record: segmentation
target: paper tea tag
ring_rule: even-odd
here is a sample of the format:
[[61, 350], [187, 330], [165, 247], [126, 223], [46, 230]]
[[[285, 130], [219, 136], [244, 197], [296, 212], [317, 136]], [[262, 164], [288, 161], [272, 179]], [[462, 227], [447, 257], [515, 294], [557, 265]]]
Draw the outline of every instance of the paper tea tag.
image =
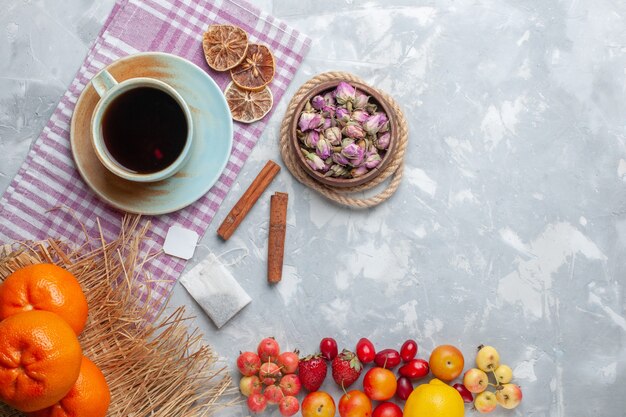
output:
[[187, 260], [192, 258], [200, 236], [196, 232], [177, 226], [171, 226], [169, 229], [164, 242], [163, 249], [166, 254]]
[[215, 255], [210, 254], [207, 258], [194, 267], [180, 278], [181, 283], [219, 329], [251, 301], [250, 297], [238, 283], [230, 272], [219, 260]]

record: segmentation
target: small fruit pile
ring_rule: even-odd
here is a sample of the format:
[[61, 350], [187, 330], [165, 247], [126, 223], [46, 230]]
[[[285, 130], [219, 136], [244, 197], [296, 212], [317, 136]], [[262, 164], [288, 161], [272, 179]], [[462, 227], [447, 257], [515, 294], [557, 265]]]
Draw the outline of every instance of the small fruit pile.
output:
[[[500, 364], [500, 357], [498, 352], [494, 347], [481, 345], [478, 349], [476, 357], [476, 364], [478, 368], [472, 368], [465, 372], [463, 379], [463, 384], [468, 391], [477, 394], [474, 400], [474, 406], [480, 413], [489, 413], [496, 409], [498, 404], [507, 409], [512, 409], [518, 406], [522, 399], [522, 391], [518, 385], [510, 383], [513, 377], [512, 369], [507, 364]], [[495, 387], [495, 392], [487, 389], [488, 387]], [[489, 381], [491, 375], [495, 383]]]
[[[404, 342], [399, 350], [388, 348], [377, 352], [372, 342], [366, 338], [361, 338], [353, 351], [345, 348], [340, 352], [336, 341], [332, 338], [321, 339], [318, 353], [298, 359], [297, 351], [281, 353], [277, 341], [272, 338], [264, 338], [259, 345], [256, 352], [242, 352], [237, 359], [237, 367], [243, 376], [240, 382], [240, 391], [248, 397], [248, 408], [255, 413], [262, 413], [268, 404], [279, 404], [280, 411], [283, 416], [291, 416], [300, 409], [297, 396], [302, 386], [309, 392], [301, 402], [302, 417], [332, 417], [338, 409], [340, 417], [462, 417], [464, 413], [464, 403], [473, 403], [476, 410], [483, 412], [492, 411], [497, 401], [506, 408], [512, 408], [518, 405], [521, 398], [521, 391], [518, 386], [510, 383], [512, 372], [508, 366], [499, 364], [499, 356], [493, 347], [481, 347], [476, 358], [478, 369], [471, 369], [465, 373], [464, 384], [447, 385], [463, 374], [464, 358], [460, 350], [451, 345], [440, 345], [433, 350], [428, 360], [417, 358], [418, 344], [410, 339]], [[340, 387], [343, 393], [337, 405], [330, 393], [319, 390], [327, 377], [329, 364], [333, 381]], [[347, 390], [359, 379], [368, 364], [373, 365], [363, 376], [362, 389]], [[435, 377], [428, 383], [414, 384], [431, 373]], [[490, 384], [486, 375], [487, 371], [493, 373], [497, 383]], [[495, 386], [495, 393], [485, 390], [490, 385]], [[397, 401], [406, 401], [403, 409], [397, 405]], [[472, 393], [479, 393], [475, 400]], [[397, 375], [393, 372], [398, 366]]]
[[36, 264], [19, 269], [7, 277], [0, 286], [0, 401], [32, 417], [75, 416], [105, 417], [109, 406], [110, 393], [106, 380], [98, 367], [82, 354], [82, 350], [77, 337], [83, 330], [87, 321], [88, 311], [87, 301], [78, 281], [69, 271], [52, 264]]
[[294, 373], [298, 370], [299, 362], [298, 352], [280, 352], [280, 346], [274, 338], [269, 337], [262, 339], [258, 346], [256, 353], [248, 351], [240, 353], [237, 359], [237, 366], [242, 376], [239, 386], [242, 394], [248, 397], [247, 404], [251, 412], [260, 413], [264, 411], [268, 405], [278, 405], [281, 415], [288, 417], [293, 415], [299, 411], [300, 405], [296, 397], [301, 389], [300, 378]]
[[217, 71], [229, 71], [232, 81], [227, 87], [224, 94], [234, 120], [246, 123], [251, 123], [264, 117], [271, 109], [273, 105], [273, 96], [268, 86], [274, 77], [275, 71], [275, 63], [273, 54], [266, 45], [249, 43], [247, 34], [242, 28], [231, 25], [221, 25], [215, 24], [208, 27], [203, 37], [203, 47], [206, 61], [211, 68]]

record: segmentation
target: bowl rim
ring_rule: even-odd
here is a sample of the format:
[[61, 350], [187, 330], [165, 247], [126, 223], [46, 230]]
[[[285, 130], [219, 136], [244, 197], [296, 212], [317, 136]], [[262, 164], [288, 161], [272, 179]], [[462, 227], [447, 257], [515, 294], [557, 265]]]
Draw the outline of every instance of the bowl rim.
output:
[[[341, 188], [346, 188], [359, 186], [372, 180], [383, 172], [393, 158], [391, 156], [395, 151], [397, 128], [395, 114], [391, 111], [391, 107], [380, 92], [374, 88], [362, 82], [343, 80], [333, 80], [320, 83], [308, 91], [299, 101], [295, 108], [289, 129], [290, 135], [291, 150], [295, 153], [296, 159], [298, 163], [308, 175], [323, 184]], [[389, 128], [391, 137], [389, 145], [383, 158], [378, 166], [372, 169], [366, 174], [362, 176], [354, 178], [342, 178], [326, 177], [321, 173], [310, 168], [304, 156], [300, 150], [299, 141], [297, 137], [297, 126], [300, 114], [308, 101], [316, 95], [335, 88], [341, 82], [346, 82], [359, 90], [364, 92], [374, 99], [386, 114], [389, 121]]]

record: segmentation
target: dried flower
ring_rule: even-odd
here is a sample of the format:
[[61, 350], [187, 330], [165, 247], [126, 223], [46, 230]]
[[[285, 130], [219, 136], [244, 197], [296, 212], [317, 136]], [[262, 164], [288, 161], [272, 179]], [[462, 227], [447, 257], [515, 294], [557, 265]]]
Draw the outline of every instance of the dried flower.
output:
[[356, 143], [351, 143], [350, 145], [344, 146], [341, 152], [344, 156], [350, 159], [357, 158], [361, 152], [362, 153], [363, 153], [363, 149], [359, 147]]
[[311, 100], [311, 104], [314, 109], [318, 110], [322, 110], [326, 104], [326, 102], [322, 96], [321, 95], [317, 95]]
[[298, 126], [302, 132], [306, 132], [312, 130], [319, 129], [323, 125], [324, 121], [323, 117], [319, 114], [312, 112], [305, 112], [301, 114], [299, 121]]
[[336, 109], [335, 106], [329, 105], [324, 105], [323, 110], [322, 108], [322, 113], [325, 117], [333, 119], [335, 116]]
[[380, 129], [388, 120], [386, 114], [381, 112], [377, 112], [370, 116], [364, 124], [363, 122], [363, 128], [368, 134], [375, 135]]
[[310, 168], [327, 176], [341, 178], [355, 178], [366, 174], [380, 165], [390, 144], [389, 120], [386, 113], [377, 111], [376, 103], [370, 102], [371, 97], [346, 82], [340, 82], [335, 89], [316, 95], [307, 102], [303, 111], [299, 116], [296, 134], [302, 145], [301, 151]]
[[342, 136], [341, 131], [342, 130], [337, 127], [330, 127], [332, 128], [327, 128], [324, 132], [324, 134], [327, 139], [331, 145], [335, 146], [339, 146], [341, 144]]
[[365, 123], [368, 119], [371, 116], [364, 110], [356, 110], [352, 112], [351, 119], [361, 124]]
[[382, 159], [380, 155], [377, 153], [368, 153], [364, 162], [364, 166], [368, 168], [368, 169], [372, 169], [379, 165]]
[[320, 133], [314, 130], [310, 130], [304, 134], [303, 140], [302, 140], [305, 145], [309, 148], [314, 148], [316, 147], [320, 137]]
[[364, 110], [369, 101], [369, 97], [365, 94], [358, 91], [357, 90], [353, 108], [356, 109], [362, 109]]
[[343, 107], [338, 107], [340, 108], [337, 108], [335, 113], [335, 117], [340, 120], [345, 120], [343, 121], [348, 122], [350, 117], [350, 113], [347, 109]]
[[335, 164], [331, 166], [329, 170], [325, 173], [325, 176], [338, 177], [347, 176], [345, 175], [349, 174], [349, 169], [344, 166]]
[[326, 159], [330, 157], [331, 155], [331, 146], [327, 139], [322, 136], [317, 143], [316, 148], [316, 152], [318, 156], [322, 159]]
[[327, 168], [324, 162], [317, 154], [309, 152], [305, 149], [301, 148], [301, 150], [306, 159], [307, 164], [314, 170], [317, 171], [323, 171]]
[[354, 87], [349, 84], [345, 82], [340, 82], [337, 87], [335, 91], [335, 99], [339, 105], [345, 105], [349, 102], [353, 103], [355, 100], [356, 91]]
[[379, 133], [384, 133], [389, 131], [389, 121], [387, 121], [381, 126], [378, 132]]
[[356, 123], [350, 122], [342, 129], [342, 134], [350, 138], [359, 139], [363, 138], [365, 137], [365, 133], [363, 129], [360, 125]]
[[326, 105], [333, 106], [333, 108], [335, 104], [335, 100], [334, 91], [330, 91], [326, 93], [325, 93], [323, 97], [326, 103]]
[[376, 105], [372, 103], [368, 103], [365, 107], [366, 111], [370, 114], [373, 114], [377, 112], [377, 107]]
[[381, 135], [378, 135], [377, 139], [375, 140], [374, 141], [374, 146], [378, 149], [382, 150], [386, 150], [388, 147], [390, 143], [391, 136], [389, 132], [386, 132]]
[[333, 161], [337, 164], [342, 165], [347, 165], [350, 163], [347, 157], [342, 154], [341, 152], [334, 152], [336, 153], [332, 153], [331, 157]]

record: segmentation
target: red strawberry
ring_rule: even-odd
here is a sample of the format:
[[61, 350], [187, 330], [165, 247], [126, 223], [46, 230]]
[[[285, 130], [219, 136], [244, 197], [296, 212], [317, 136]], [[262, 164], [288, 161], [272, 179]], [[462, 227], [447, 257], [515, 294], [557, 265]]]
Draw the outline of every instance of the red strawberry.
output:
[[332, 374], [334, 381], [345, 389], [355, 382], [359, 377], [363, 367], [356, 354], [346, 349], [344, 349], [332, 362]]
[[311, 392], [317, 391], [322, 384], [327, 374], [327, 365], [323, 357], [319, 355], [313, 355], [300, 359], [298, 367], [299, 377], [303, 387]]

